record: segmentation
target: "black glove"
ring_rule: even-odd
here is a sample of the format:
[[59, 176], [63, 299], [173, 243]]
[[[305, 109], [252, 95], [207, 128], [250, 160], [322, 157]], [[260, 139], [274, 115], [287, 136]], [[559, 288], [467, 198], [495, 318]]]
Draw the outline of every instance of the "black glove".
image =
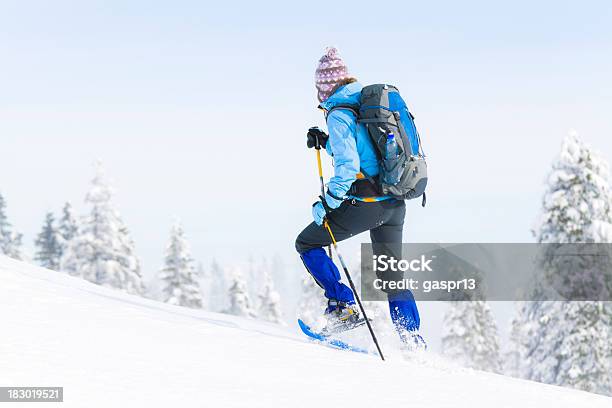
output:
[[329, 137], [327, 134], [317, 127], [312, 127], [308, 130], [307, 137], [307, 147], [312, 148], [314, 147], [318, 149], [321, 148], [325, 148], [327, 141]]

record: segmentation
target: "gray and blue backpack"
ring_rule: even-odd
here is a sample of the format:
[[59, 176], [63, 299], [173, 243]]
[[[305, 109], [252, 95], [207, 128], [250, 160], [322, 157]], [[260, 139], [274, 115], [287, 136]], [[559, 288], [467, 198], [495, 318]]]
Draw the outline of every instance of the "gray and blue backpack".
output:
[[[390, 195], [400, 199], [413, 199], [422, 196], [422, 206], [426, 201], [425, 189], [428, 181], [426, 158], [422, 148], [420, 137], [414, 122], [414, 117], [408, 109], [398, 90], [395, 86], [384, 84], [376, 84], [367, 86], [362, 89], [359, 106], [338, 106], [333, 109], [351, 109], [357, 116], [357, 121], [365, 126], [379, 156], [381, 163], [381, 169], [377, 182], [380, 193], [384, 195]], [[374, 182], [368, 175], [364, 174], [370, 181]], [[387, 143], [394, 140], [394, 144]], [[390, 151], [389, 146], [394, 150]]]

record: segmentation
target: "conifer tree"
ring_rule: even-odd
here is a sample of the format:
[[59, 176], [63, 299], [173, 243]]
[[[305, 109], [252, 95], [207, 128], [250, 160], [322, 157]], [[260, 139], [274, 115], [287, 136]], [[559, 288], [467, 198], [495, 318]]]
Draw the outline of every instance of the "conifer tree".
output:
[[62, 257], [61, 268], [74, 276], [80, 276], [94, 283], [123, 290], [129, 293], [143, 295], [144, 291], [139, 261], [135, 254], [134, 244], [120, 215], [112, 203], [113, 191], [107, 180], [101, 163], [96, 162], [96, 174], [85, 200], [90, 208], [90, 212], [83, 220], [77, 234], [68, 242]]
[[69, 243], [74, 237], [78, 235], [78, 221], [72, 206], [70, 202], [66, 202], [62, 210], [62, 215], [59, 221], [58, 230], [59, 236], [60, 252], [62, 256]]
[[194, 263], [184, 232], [182, 225], [177, 221], [172, 227], [169, 242], [166, 249], [166, 253], [163, 267], [160, 272], [159, 277], [162, 283], [162, 295], [165, 302], [177, 305], [194, 308], [202, 308], [202, 295], [193, 263]]
[[[522, 344], [521, 335], [521, 328], [519, 325], [519, 320], [515, 317], [510, 322], [511, 327], [507, 349], [503, 356], [502, 366], [504, 375], [516, 377], [520, 377], [521, 358], [520, 345]], [[516, 314], [520, 313], [520, 303], [516, 302]]]
[[46, 215], [44, 224], [42, 229], [35, 240], [36, 252], [34, 258], [42, 267], [56, 271], [59, 270], [59, 265], [61, 257], [61, 247], [59, 235], [55, 225], [55, 219], [52, 212], [48, 212]]
[[274, 289], [274, 283], [268, 270], [264, 269], [262, 272], [263, 288], [259, 296], [260, 303], [259, 304], [259, 311], [258, 315], [261, 319], [280, 324], [283, 323], [280, 302], [280, 294]]
[[8, 220], [6, 213], [6, 203], [4, 197], [0, 193], [0, 254], [2, 254], [18, 260], [24, 259], [21, 251], [22, 239], [22, 234], [18, 233], [14, 231], [11, 224]]
[[214, 258], [210, 267], [210, 271], [203, 283], [206, 288], [208, 288], [209, 295], [207, 300], [209, 305], [208, 310], [216, 312], [225, 312], [229, 306], [228, 289], [229, 289], [225, 270]]
[[[581, 262], [566, 265], [558, 264], [554, 252], [563, 244], [590, 243], [612, 243], [612, 216], [610, 209], [609, 171], [608, 164], [582, 142], [574, 132], [563, 141], [561, 152], [547, 180], [547, 187], [542, 204], [542, 212], [534, 231], [537, 242], [547, 244], [541, 262], [544, 272], [534, 283], [534, 301], [523, 303], [514, 323], [521, 328], [517, 347], [521, 357], [521, 375], [528, 379], [607, 394], [612, 392], [610, 359], [604, 357], [610, 353], [610, 313], [605, 303], [590, 301], [570, 301], [591, 293], [590, 285], [576, 284], [575, 277], [596, 272], [600, 282], [600, 289], [609, 290], [610, 272], [605, 264], [583, 263], [588, 267], [580, 267]], [[559, 298], [568, 299], [564, 301], [546, 301]], [[559, 286], [559, 279], [568, 284]], [[555, 298], [546, 294], [555, 291]], [[580, 255], [570, 259], [578, 260]]]
[[232, 282], [229, 288], [229, 294], [230, 306], [226, 313], [251, 318], [256, 317], [256, 314], [252, 307], [248, 293], [248, 289], [245, 280], [240, 272], [235, 272], [233, 276]]
[[501, 364], [498, 331], [490, 309], [485, 301], [452, 301], [444, 317], [442, 341], [442, 354], [450, 359], [464, 366], [485, 371], [496, 372], [501, 372]]

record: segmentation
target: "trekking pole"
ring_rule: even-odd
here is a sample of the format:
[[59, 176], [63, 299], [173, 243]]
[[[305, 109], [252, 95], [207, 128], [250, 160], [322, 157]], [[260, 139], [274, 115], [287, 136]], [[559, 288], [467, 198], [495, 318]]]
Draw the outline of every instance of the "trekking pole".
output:
[[[316, 137], [315, 140], [315, 146], [317, 157], [318, 170], [321, 188], [321, 196], [322, 200], [324, 200], [325, 194], [325, 189], [323, 175], [321, 158], [320, 149], [321, 151], [321, 146], [318, 137]], [[328, 254], [331, 259], [332, 257], [332, 253], [331, 246], [332, 245], [328, 246]]]
[[[384, 362], [385, 359], [370, 322], [367, 316], [356, 289], [347, 267], [338, 249], [337, 243], [327, 220], [328, 219], [324, 219], [323, 224], [329, 234], [332, 241], [332, 244], [344, 271], [346, 277], [354, 294], [361, 312], [366, 322], [369, 331], [381, 358]], [[321, 198], [324, 202], [325, 193], [323, 175], [321, 157], [320, 151], [321, 147], [318, 138], [315, 138], [315, 146], [317, 157], [318, 170], [321, 186]], [[332, 257], [331, 244], [328, 248], [330, 258]]]
[[330, 236], [335, 251], [343, 269], [346, 277], [355, 296], [357, 302], [365, 320], [369, 331], [380, 356], [383, 361], [385, 361], [382, 351], [366, 313], [349, 272], [347, 267], [340, 252], [339, 252], [337, 243], [327, 220], [325, 218], [324, 222], [324, 226], [327, 230]]

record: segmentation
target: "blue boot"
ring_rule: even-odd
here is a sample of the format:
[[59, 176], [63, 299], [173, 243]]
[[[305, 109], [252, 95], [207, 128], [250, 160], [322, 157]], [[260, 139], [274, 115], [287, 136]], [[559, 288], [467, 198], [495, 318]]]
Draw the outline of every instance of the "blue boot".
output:
[[395, 328], [398, 333], [403, 344], [408, 351], [422, 350], [426, 350], [427, 346], [426, 343], [418, 331], [420, 327], [420, 318], [417, 306], [411, 291], [406, 291], [395, 294], [391, 294], [388, 296], [391, 318]]

